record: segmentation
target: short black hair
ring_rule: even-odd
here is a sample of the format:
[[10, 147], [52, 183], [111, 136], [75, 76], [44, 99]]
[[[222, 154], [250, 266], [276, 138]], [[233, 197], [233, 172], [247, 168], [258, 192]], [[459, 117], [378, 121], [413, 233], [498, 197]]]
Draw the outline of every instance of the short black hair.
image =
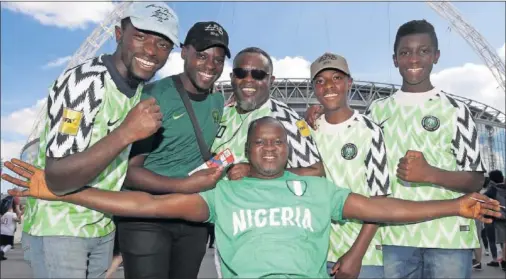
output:
[[498, 184], [504, 182], [504, 178], [503, 173], [499, 170], [494, 170], [489, 173], [490, 180]]
[[126, 17], [126, 18], [121, 19], [120, 25], [121, 23], [121, 29], [123, 29], [124, 30], [127, 26], [131, 24], [131, 22], [130, 17]]
[[269, 69], [271, 72], [272, 75], [273, 67], [273, 63], [271, 58], [269, 54], [265, 51], [257, 47], [248, 47], [238, 52], [234, 59], [233, 63], [234, 67], [236, 62], [237, 62], [238, 56], [239, 58], [242, 54], [249, 53], [253, 53], [260, 54], [267, 58], [269, 63]]
[[[246, 156], [249, 156], [248, 151], [249, 151], [250, 143], [250, 138], [253, 133], [255, 128], [260, 124], [265, 123], [274, 123], [278, 124], [285, 129], [283, 123], [282, 125], [281, 121], [273, 117], [269, 116], [266, 116], [262, 117], [252, 121], [249, 125], [247, 133], [247, 140], [245, 146], [245, 152]], [[287, 135], [286, 130], [285, 131], [285, 135]]]
[[425, 20], [413, 20], [408, 22], [407, 22], [400, 26], [397, 32], [394, 44], [394, 53], [396, 53], [400, 40], [402, 37], [414, 34], [427, 34], [431, 37], [432, 44], [437, 51], [438, 47], [438, 41], [436, 33], [433, 25]]

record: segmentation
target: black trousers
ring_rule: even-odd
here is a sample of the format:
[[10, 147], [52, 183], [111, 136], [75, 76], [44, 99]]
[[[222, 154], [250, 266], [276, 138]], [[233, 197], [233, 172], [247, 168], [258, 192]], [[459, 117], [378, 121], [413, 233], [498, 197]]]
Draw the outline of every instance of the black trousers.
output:
[[123, 257], [125, 279], [196, 279], [198, 275], [201, 263], [206, 252], [206, 247], [208, 236], [208, 229], [206, 224], [188, 222], [180, 220], [139, 219], [121, 218], [117, 218], [119, 242], [120, 249]]
[[496, 241], [495, 230], [495, 224], [493, 223], [489, 224], [485, 224], [485, 230], [486, 230], [490, 248], [490, 250], [493, 259], [497, 259], [498, 254], [497, 251]]
[[213, 247], [214, 246], [215, 238], [215, 229], [214, 225], [210, 225], [208, 226], [209, 242], [209, 248]]

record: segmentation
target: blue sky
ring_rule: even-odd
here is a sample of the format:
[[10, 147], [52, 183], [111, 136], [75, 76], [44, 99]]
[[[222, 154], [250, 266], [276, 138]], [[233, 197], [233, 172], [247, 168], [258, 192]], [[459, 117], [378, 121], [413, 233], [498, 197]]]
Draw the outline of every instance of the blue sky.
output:
[[[307, 3], [301, 2], [259, 3], [185, 2], [170, 2], [180, 19], [180, 36], [182, 41], [189, 28], [197, 21], [215, 20], [224, 26], [230, 35], [232, 56], [244, 47], [255, 46], [263, 48], [275, 58], [275, 75], [280, 76], [292, 75], [300, 77], [307, 77], [309, 63], [325, 51], [335, 52], [347, 57], [354, 79], [399, 83], [400, 78], [391, 61], [392, 47], [397, 28], [404, 22], [414, 19], [426, 19], [435, 26], [439, 39], [441, 59], [434, 69], [435, 80], [454, 94], [461, 95], [489, 104], [497, 104], [504, 112], [504, 95], [494, 91], [494, 80], [481, 61], [479, 57], [448, 23], [423, 2], [402, 3], [370, 2], [347, 3], [331, 2]], [[17, 4], [1, 3], [1, 74], [2, 158], [11, 158], [25, 141], [27, 132], [36, 115], [36, 103], [47, 96], [47, 88], [64, 68], [65, 64], [58, 66], [47, 66], [63, 57], [71, 56], [93, 30], [109, 9], [84, 7], [79, 6], [62, 8], [64, 4], [34, 2]], [[505, 28], [505, 3], [459, 3], [454, 3], [466, 20], [480, 32], [497, 52], [501, 47], [504, 60]], [[176, 52], [165, 68], [164, 73], [181, 70]], [[110, 39], [99, 52], [113, 52], [116, 44]], [[79, 5], [92, 5], [105, 7], [106, 3], [79, 3]]]

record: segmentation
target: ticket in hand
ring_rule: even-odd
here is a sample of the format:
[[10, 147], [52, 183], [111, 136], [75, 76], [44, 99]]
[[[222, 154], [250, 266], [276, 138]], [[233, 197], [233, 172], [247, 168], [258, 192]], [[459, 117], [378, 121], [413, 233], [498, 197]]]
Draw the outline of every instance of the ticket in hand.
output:
[[224, 168], [234, 163], [235, 158], [232, 152], [231, 152], [228, 148], [223, 151], [219, 153], [206, 162], [189, 173], [188, 175], [191, 175], [197, 171], [204, 169], [217, 167], [221, 167], [220, 166]]

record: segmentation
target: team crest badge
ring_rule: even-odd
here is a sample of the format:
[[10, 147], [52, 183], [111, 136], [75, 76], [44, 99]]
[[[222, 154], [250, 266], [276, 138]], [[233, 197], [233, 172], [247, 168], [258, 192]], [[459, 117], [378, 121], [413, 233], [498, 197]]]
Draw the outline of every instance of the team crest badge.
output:
[[291, 180], [287, 181], [286, 181], [288, 189], [295, 195], [300, 197], [304, 195], [307, 189], [307, 185], [305, 181]]
[[213, 110], [212, 113], [212, 117], [215, 124], [218, 124], [220, 122], [220, 118], [219, 113], [217, 110]]
[[429, 116], [425, 116], [422, 120], [421, 123], [424, 129], [430, 132], [436, 131], [440, 126], [440, 121], [437, 117], [430, 115]]
[[352, 143], [347, 143], [342, 147], [341, 152], [342, 157], [347, 160], [351, 160], [355, 158], [358, 152], [356, 145], [355, 145]]

